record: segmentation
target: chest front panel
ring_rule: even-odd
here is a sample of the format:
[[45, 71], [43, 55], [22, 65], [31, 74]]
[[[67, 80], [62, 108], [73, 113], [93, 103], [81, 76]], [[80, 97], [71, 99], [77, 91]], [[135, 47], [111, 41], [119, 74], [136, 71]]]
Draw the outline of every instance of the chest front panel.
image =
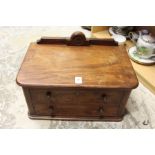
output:
[[53, 118], [60, 118], [58, 117], [65, 118], [86, 118], [84, 119], [91, 118], [96, 118], [100, 120], [104, 119], [104, 117], [120, 117], [124, 114], [121, 113], [121, 107], [123, 107], [123, 101], [124, 91], [122, 90], [90, 90], [84, 89], [86, 90], [70, 89], [54, 89], [50, 88], [46, 89], [37, 89], [32, 88], [28, 89], [31, 100], [29, 104], [32, 104], [33, 108], [34, 109], [29, 111], [31, 115], [43, 116], [47, 116]]

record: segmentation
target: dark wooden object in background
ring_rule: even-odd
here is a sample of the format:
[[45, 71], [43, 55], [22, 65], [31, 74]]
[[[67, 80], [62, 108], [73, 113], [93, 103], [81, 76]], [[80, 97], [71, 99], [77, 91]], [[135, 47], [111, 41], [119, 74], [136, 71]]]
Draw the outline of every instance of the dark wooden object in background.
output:
[[[128, 57], [124, 46], [119, 46], [112, 40], [108, 40], [86, 39], [82, 33], [77, 32], [72, 35], [71, 39], [61, 38], [55, 38], [42, 39], [36, 43], [31, 43], [17, 77], [17, 83], [24, 88], [23, 89], [28, 106], [30, 118], [41, 119], [50, 119], [73, 120], [93, 120], [116, 121], [122, 120], [125, 110], [125, 106], [130, 93], [132, 89], [137, 87], [138, 83], [136, 76]], [[82, 84], [75, 84], [75, 77], [82, 77]]]

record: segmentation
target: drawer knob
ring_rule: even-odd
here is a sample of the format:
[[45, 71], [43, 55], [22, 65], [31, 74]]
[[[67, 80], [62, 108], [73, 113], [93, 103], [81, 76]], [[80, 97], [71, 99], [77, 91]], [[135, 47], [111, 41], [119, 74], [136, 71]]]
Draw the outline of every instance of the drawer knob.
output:
[[50, 111], [50, 114], [53, 118], [55, 116], [54, 111], [54, 107], [50, 105], [49, 107]]
[[106, 94], [102, 94], [103, 101], [105, 104], [108, 100], [108, 98]]
[[99, 111], [101, 114], [105, 111], [104, 110], [103, 108], [100, 108]]
[[48, 92], [47, 90], [46, 95], [49, 99], [52, 95], [53, 94], [49, 91]]
[[49, 108], [51, 112], [51, 115], [53, 113], [54, 109], [54, 107], [53, 106], [49, 106]]

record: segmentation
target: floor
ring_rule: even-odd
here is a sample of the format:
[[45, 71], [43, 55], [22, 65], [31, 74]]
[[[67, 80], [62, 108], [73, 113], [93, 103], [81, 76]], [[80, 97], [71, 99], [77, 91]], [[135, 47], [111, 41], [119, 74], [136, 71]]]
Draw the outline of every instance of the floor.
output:
[[27, 108], [24, 96], [21, 87], [18, 86], [15, 81], [18, 70], [21, 64], [27, 49], [30, 42], [35, 41], [42, 36], [70, 36], [72, 32], [77, 31], [83, 31], [88, 38], [90, 36], [90, 32], [86, 30], [82, 30], [81, 27], [0, 27], [0, 128], [88, 128], [99, 129], [97, 128], [106, 129], [137, 128], [155, 128], [155, 96], [141, 84], [134, 90], [132, 92], [129, 98], [127, 105], [128, 114], [125, 116], [123, 121], [119, 122], [102, 122], [80, 121], [62, 121], [40, 120], [32, 120], [27, 117]]

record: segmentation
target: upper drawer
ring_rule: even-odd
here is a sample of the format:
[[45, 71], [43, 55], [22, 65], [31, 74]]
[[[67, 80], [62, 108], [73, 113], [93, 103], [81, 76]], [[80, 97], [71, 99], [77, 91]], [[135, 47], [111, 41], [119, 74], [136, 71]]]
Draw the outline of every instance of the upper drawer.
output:
[[30, 89], [30, 92], [33, 104], [36, 114], [41, 115], [46, 115], [65, 116], [69, 116], [67, 117], [76, 116], [98, 116], [102, 115], [107, 116], [116, 116], [118, 115], [119, 103], [120, 105], [122, 99], [123, 93], [122, 91], [104, 90], [90, 90], [84, 89], [86, 90], [64, 89]]
[[72, 89], [74, 90], [66, 89], [30, 89], [31, 96], [34, 102], [35, 102], [38, 104], [42, 104], [45, 102], [52, 102], [59, 105], [70, 105], [83, 104], [88, 105], [99, 104], [103, 104], [108, 106], [112, 105], [116, 105], [120, 104], [121, 100], [123, 96], [123, 91], [105, 90], [80, 90]]

